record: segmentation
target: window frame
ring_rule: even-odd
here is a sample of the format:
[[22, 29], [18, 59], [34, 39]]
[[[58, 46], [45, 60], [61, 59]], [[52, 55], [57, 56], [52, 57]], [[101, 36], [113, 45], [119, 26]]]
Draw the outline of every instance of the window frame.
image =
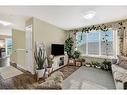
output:
[[[99, 54], [98, 55], [94, 54], [89, 54], [88, 51], [88, 33], [86, 33], [86, 52], [85, 50], [86, 54], [82, 53], [81, 56], [91, 57], [95, 57], [99, 58], [97, 57], [102, 58], [107, 58], [108, 59], [117, 58], [118, 53], [119, 55], [118, 50], [118, 44], [117, 31], [110, 28], [112, 30], [113, 34], [113, 41], [112, 39], [113, 43], [112, 41], [113, 45], [113, 56], [109, 56], [103, 55], [101, 53], [101, 32], [99, 32]], [[95, 30], [93, 31], [89, 31], [92, 32], [97, 31]], [[77, 44], [76, 42], [76, 46], [77, 48]], [[103, 32], [103, 31], [102, 30], [102, 32]], [[78, 48], [77, 49], [78, 51]]]

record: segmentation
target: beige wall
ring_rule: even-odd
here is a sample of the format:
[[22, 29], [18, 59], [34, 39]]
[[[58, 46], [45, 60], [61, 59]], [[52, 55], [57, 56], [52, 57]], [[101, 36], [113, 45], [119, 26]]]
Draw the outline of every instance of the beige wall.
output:
[[[32, 47], [33, 55], [33, 60], [34, 58], [34, 51], [35, 43], [36, 41], [40, 42], [38, 41], [43, 41], [44, 45], [45, 43], [47, 54], [49, 55], [51, 53], [51, 49], [49, 48], [51, 48], [51, 44], [56, 43], [60, 44], [64, 44], [64, 42], [67, 36], [66, 36], [67, 34], [68, 33], [63, 30], [57, 27], [46, 22], [40, 20], [36, 18], [30, 18], [30, 19], [26, 21], [26, 26], [32, 25], [32, 39], [33, 49]], [[34, 60], [33, 65], [35, 67], [35, 62]], [[33, 69], [35, 70], [35, 68]]]
[[64, 42], [67, 36], [67, 33], [63, 30], [55, 26], [40, 20], [35, 18], [33, 18], [33, 28], [34, 36], [33, 34], [34, 39], [34, 43], [36, 41], [43, 41], [44, 45], [45, 44], [48, 56], [51, 52], [51, 48], [50, 50], [51, 47], [51, 44], [64, 44]]
[[[16, 64], [17, 60], [16, 61], [17, 58], [17, 51], [16, 53], [17, 49], [25, 49], [25, 31], [18, 30], [16, 29], [12, 29], [12, 40], [13, 42], [12, 49], [11, 62], [15, 62]], [[22, 53], [21, 60], [26, 60], [24, 58], [25, 54], [23, 54]]]

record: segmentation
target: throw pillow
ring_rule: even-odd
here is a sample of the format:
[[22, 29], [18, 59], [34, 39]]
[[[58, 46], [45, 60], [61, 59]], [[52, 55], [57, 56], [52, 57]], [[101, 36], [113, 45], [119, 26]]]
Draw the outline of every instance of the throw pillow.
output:
[[127, 57], [122, 56], [118, 55], [118, 60], [117, 65], [118, 65], [123, 68], [127, 69]]

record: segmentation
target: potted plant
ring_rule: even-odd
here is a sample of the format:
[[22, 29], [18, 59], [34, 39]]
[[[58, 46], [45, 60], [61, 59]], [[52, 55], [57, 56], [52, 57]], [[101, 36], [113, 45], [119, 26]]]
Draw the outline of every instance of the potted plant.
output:
[[34, 55], [37, 67], [36, 69], [37, 77], [40, 78], [44, 76], [45, 70], [44, 66], [46, 59], [45, 54], [45, 50], [40, 47], [39, 48], [35, 47], [35, 50]]
[[71, 58], [73, 57], [73, 53], [72, 55], [73, 51], [73, 44], [74, 42], [72, 37], [69, 37], [69, 38], [65, 40], [64, 48], [65, 52], [67, 52], [68, 57]]
[[106, 58], [102, 63], [101, 69], [102, 68], [104, 70], [106, 70], [109, 71], [107, 70], [111, 71], [111, 62], [106, 60]]
[[96, 67], [96, 61], [91, 61], [91, 63], [92, 67]]
[[75, 59], [76, 65], [77, 66], [82, 66], [82, 60], [83, 59], [79, 58], [81, 53], [79, 52], [81, 51], [75, 50], [73, 54], [73, 58]]
[[47, 58], [48, 61], [47, 68], [46, 68], [49, 74], [50, 73], [52, 72], [52, 66], [54, 57], [55, 56], [51, 55]]
[[81, 53], [80, 51], [76, 50], [75, 50], [73, 54], [73, 56], [76, 60], [77, 59], [80, 57]]
[[92, 67], [97, 68], [101, 68], [101, 67], [100, 63], [96, 61], [92, 61], [92, 63], [91, 61]]
[[102, 63], [96, 62], [96, 68], [100, 69], [101, 67], [100, 63], [101, 64]]

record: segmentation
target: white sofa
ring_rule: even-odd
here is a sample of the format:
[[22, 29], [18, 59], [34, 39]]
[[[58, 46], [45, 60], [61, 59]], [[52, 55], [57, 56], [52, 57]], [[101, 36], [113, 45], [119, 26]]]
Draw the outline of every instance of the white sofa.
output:
[[124, 83], [127, 82], [127, 57], [118, 56], [118, 61], [114, 64], [111, 65], [112, 69], [112, 73], [114, 80], [116, 88], [117, 89], [124, 89]]
[[112, 73], [114, 80], [116, 88], [117, 89], [124, 89], [124, 82], [126, 82], [127, 81], [126, 74], [127, 70], [115, 64], [112, 64]]

